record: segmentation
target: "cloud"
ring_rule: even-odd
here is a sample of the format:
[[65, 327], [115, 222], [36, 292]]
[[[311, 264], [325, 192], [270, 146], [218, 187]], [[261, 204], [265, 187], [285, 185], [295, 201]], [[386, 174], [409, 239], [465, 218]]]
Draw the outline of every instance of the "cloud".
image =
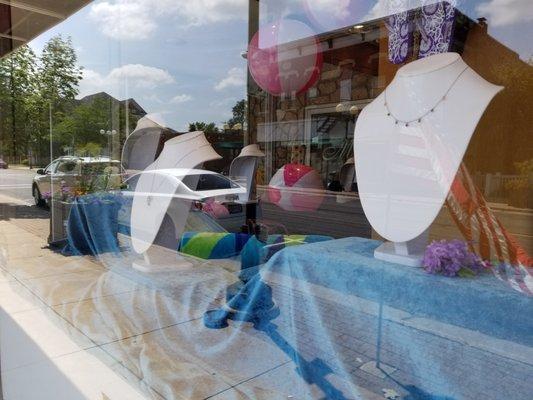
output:
[[173, 97], [170, 102], [174, 104], [180, 104], [191, 101], [193, 99], [192, 96], [191, 96], [187, 94], [181, 94]]
[[533, 21], [533, 5], [531, 0], [490, 0], [480, 4], [476, 7], [476, 11], [482, 16], [487, 18], [489, 25], [496, 26], [505, 26], [521, 22], [528, 22]]
[[[376, 2], [367, 15], [363, 17], [361, 21], [365, 21], [372, 20], [385, 17], [391, 15], [402, 12], [412, 9], [442, 1], [440, 0], [376, 0]], [[449, 0], [447, 1], [453, 5], [457, 4], [457, 0]]]
[[174, 79], [166, 70], [140, 64], [128, 64], [117, 68], [113, 69], [107, 77], [113, 81], [126, 81], [136, 87], [141, 88], [154, 88], [166, 84], [174, 83]]
[[92, 6], [90, 12], [90, 18], [96, 23], [104, 35], [120, 40], [141, 40], [146, 39], [153, 35], [158, 25], [157, 19], [161, 17], [174, 17], [180, 25], [186, 27], [203, 25], [234, 20], [247, 20], [248, 0], [106, 0]]
[[136, 0], [118, 0], [114, 2], [105, 1], [95, 4], [91, 7], [90, 14], [90, 18], [97, 23], [98, 27], [105, 36], [120, 40], [128, 40], [145, 39], [151, 36], [156, 29], [157, 25], [144, 1]]
[[175, 7], [178, 14], [186, 19], [190, 25], [203, 25], [211, 23], [222, 22], [240, 19], [245, 20], [248, 16], [248, 0], [163, 0], [162, 3], [167, 3]]
[[104, 91], [116, 97], [124, 88], [133, 89], [153, 89], [157, 87], [175, 82], [173, 77], [166, 70], [140, 64], [128, 64], [111, 70], [107, 75], [103, 75], [95, 71], [89, 69], [83, 70], [83, 78], [80, 84], [80, 92], [79, 97], [98, 92]]
[[226, 110], [231, 108], [235, 105], [238, 100], [237, 97], [228, 97], [220, 99], [216, 99], [210, 102], [209, 105], [211, 108], [218, 109], [224, 109]]
[[224, 78], [214, 86], [214, 90], [220, 91], [224, 90], [230, 87], [236, 87], [245, 86], [246, 82], [246, 71], [242, 68], [234, 67], [229, 70], [226, 77]]
[[316, 16], [321, 16], [325, 12], [328, 16], [331, 15], [338, 19], [342, 19], [346, 18], [350, 16], [350, 12], [349, 8], [350, 6], [351, 0], [310, 0], [307, 5], [312, 13]]

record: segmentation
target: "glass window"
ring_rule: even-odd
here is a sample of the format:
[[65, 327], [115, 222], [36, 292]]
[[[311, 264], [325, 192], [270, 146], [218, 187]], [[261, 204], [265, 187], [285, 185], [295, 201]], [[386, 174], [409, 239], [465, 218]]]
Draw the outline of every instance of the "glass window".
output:
[[533, 59], [531, 2], [524, 0], [198, 0], [194, 1], [116, 0], [0, 1], [0, 317], [2, 388], [5, 399], [70, 399], [424, 399], [527, 399], [533, 392], [533, 202], [532, 79]]
[[54, 161], [45, 168], [45, 172], [46, 174], [50, 174], [55, 173], [58, 165], [59, 165], [59, 161]]
[[60, 162], [57, 167], [56, 172], [57, 173], [67, 174], [72, 175], [77, 173], [79, 169], [79, 161], [66, 160]]

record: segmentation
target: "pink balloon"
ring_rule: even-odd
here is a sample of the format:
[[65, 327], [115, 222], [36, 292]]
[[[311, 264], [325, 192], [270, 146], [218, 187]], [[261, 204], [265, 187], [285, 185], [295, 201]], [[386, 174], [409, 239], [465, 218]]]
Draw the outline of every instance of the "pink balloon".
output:
[[[314, 85], [319, 78], [323, 62], [321, 46], [311, 29], [306, 24], [294, 20], [285, 19], [269, 24], [259, 29], [250, 42], [248, 50], [249, 70], [256, 83], [264, 90], [273, 95], [297, 93], [302, 93]], [[293, 43], [297, 40], [297, 46]]]

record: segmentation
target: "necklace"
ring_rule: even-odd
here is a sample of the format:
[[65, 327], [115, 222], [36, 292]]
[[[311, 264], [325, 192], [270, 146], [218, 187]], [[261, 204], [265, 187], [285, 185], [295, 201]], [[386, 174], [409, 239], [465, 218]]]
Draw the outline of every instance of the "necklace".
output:
[[407, 127], [411, 124], [416, 122], [420, 123], [426, 116], [434, 112], [439, 105], [446, 100], [447, 96], [453, 88], [459, 79], [463, 74], [469, 67], [467, 65], [456, 78], [444, 94], [433, 107], [431, 107], [428, 111], [416, 118], [411, 120], [403, 120], [399, 118], [390, 110], [389, 105], [387, 99], [387, 91], [385, 88], [384, 95], [384, 105], [387, 111], [387, 116], [392, 117], [395, 121], [396, 125], [403, 124]]

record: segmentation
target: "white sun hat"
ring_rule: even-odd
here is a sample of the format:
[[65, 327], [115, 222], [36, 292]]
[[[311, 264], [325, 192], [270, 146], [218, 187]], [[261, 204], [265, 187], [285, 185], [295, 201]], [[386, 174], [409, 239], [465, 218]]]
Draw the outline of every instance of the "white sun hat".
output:
[[245, 146], [237, 157], [246, 157], [250, 156], [255, 157], [264, 157], [265, 155], [260, 149], [258, 144], [252, 144]]

